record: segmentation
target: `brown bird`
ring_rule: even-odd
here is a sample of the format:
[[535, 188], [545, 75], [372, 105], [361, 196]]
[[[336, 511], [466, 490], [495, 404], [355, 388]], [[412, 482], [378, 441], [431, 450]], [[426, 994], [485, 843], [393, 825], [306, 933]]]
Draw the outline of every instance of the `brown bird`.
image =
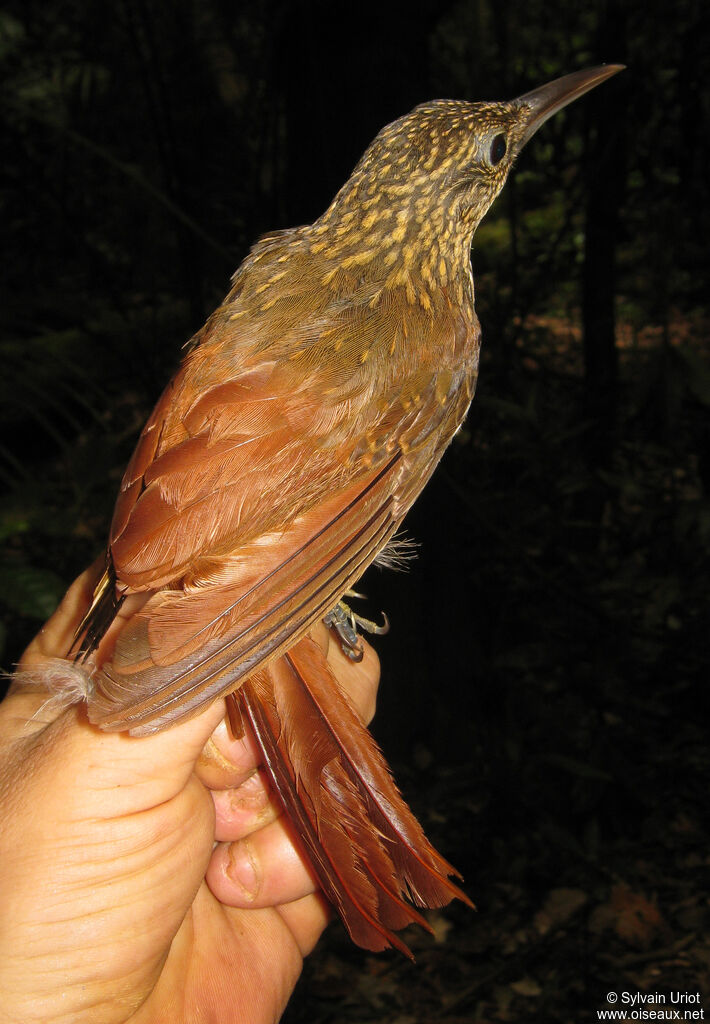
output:
[[[325, 213], [310, 225], [262, 237], [234, 275], [231, 291], [197, 336], [143, 431], [122, 483], [111, 528], [105, 572], [77, 637], [74, 656], [88, 676], [88, 717], [104, 729], [146, 734], [195, 714], [217, 697], [231, 692], [234, 729], [246, 720], [256, 735], [268, 774], [321, 883], [356, 943], [375, 951], [391, 945], [408, 950], [392, 932], [422, 918], [412, 906], [435, 907], [465, 896], [449, 878], [457, 873], [432, 847], [399, 793], [373, 740], [340, 689], [309, 629], [336, 607], [368, 565], [384, 551], [466, 415], [476, 383], [480, 338], [469, 260], [474, 230], [502, 188], [516, 155], [549, 116], [621, 69], [612, 65], [573, 73], [507, 103], [436, 101], [423, 104], [379, 133]], [[330, 615], [353, 653], [352, 616]], [[107, 631], [128, 596], [133, 614], [107, 637]]]

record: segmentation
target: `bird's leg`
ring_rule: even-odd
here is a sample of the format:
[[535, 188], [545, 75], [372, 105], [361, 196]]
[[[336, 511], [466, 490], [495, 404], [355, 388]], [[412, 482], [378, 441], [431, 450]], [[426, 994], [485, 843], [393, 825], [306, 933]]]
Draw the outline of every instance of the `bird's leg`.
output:
[[[325, 625], [337, 634], [343, 653], [353, 661], [358, 662], [363, 659], [363, 651], [357, 628], [369, 634], [384, 635], [390, 630], [389, 621], [385, 613], [382, 613], [384, 621], [381, 626], [357, 613], [342, 599], [323, 619]], [[344, 596], [358, 598], [364, 596], [350, 589]]]

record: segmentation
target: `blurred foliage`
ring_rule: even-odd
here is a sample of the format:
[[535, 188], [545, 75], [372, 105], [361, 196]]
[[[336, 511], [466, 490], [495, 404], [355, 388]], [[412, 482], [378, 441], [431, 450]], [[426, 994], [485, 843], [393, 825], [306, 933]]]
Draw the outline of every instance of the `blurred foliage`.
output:
[[[2, 660], [9, 668], [69, 582], [102, 548], [121, 474], [141, 424], [190, 336], [226, 289], [229, 275], [259, 232], [316, 217], [382, 123], [432, 95], [495, 99], [515, 95], [567, 71], [604, 60], [626, 62], [630, 70], [545, 125], [474, 240], [473, 265], [485, 341], [479, 389], [469, 421], [409, 519], [409, 530], [422, 544], [409, 578], [372, 574], [365, 588], [390, 613], [394, 633], [379, 645], [385, 669], [378, 728], [386, 747], [410, 767], [402, 776], [448, 856], [473, 880], [511, 960], [450, 1007], [449, 1019], [522, 1019], [567, 1020], [564, 1007], [542, 1000], [529, 976], [547, 939], [531, 922], [542, 906], [585, 916], [595, 943], [634, 906], [661, 946], [670, 940], [638, 893], [660, 892], [662, 917], [690, 929], [688, 909], [669, 912], [660, 872], [680, 879], [684, 844], [696, 845], [709, 772], [698, 720], [708, 676], [707, 590], [710, 553], [710, 384], [707, 295], [710, 38], [703, 4], [600, 0], [577, 8], [560, 0], [361, 3], [347, 33], [324, 1], [122, 0], [108, 8], [81, 0], [0, 2], [0, 116], [5, 153], [0, 173], [3, 252], [0, 312], [0, 508]], [[623, 189], [607, 199], [619, 209], [613, 252], [618, 383], [602, 423], [583, 358], [580, 283], [586, 251], [591, 163], [608, 137]], [[356, 1004], [372, 996], [373, 1019], [410, 1019], [371, 965]], [[462, 937], [461, 914], [453, 912], [467, 957], [497, 958], [475, 930]], [[513, 947], [515, 899], [541, 945]], [[653, 837], [665, 830], [657, 871], [635, 865], [634, 840], [652, 861]], [[604, 432], [611, 438], [605, 459], [592, 457], [593, 439]], [[549, 894], [581, 882], [590, 901]], [[615, 872], [634, 890], [612, 889]], [[482, 986], [496, 998], [477, 1005]], [[620, 944], [634, 929], [617, 927]]]

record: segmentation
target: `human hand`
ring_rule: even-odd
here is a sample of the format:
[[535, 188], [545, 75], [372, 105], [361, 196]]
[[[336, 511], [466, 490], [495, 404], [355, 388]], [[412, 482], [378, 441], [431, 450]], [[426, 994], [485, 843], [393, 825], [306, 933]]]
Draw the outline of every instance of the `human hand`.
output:
[[[303, 957], [313, 948], [327, 921], [329, 911], [258, 770], [255, 744], [247, 737], [234, 741], [224, 724], [224, 701], [218, 701], [198, 717], [153, 736], [139, 738], [102, 732], [88, 723], [82, 704], [54, 712], [43, 694], [15, 686], [0, 707], [0, 886], [0, 1015], [5, 1023], [139, 1024], [277, 1021], [300, 974]], [[92, 570], [80, 577], [23, 657], [20, 667], [41, 671], [46, 658], [64, 656], [93, 587]], [[366, 644], [362, 663], [347, 660], [323, 626], [312, 634], [325, 651], [334, 672], [367, 722], [372, 717], [379, 669], [376, 653]]]

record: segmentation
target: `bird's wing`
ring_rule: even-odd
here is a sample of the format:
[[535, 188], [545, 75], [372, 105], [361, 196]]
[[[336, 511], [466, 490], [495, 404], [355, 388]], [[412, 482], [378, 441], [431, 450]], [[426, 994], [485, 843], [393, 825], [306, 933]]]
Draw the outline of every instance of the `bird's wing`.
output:
[[194, 350], [155, 408], [125, 475], [112, 526], [110, 550], [119, 587], [125, 593], [145, 591], [149, 599], [121, 629], [110, 657], [97, 657], [96, 692], [90, 706], [91, 718], [110, 728], [156, 728], [194, 712], [287, 647], [335, 604], [385, 545], [435, 464], [431, 402], [440, 409], [441, 367], [412, 359], [390, 379], [377, 381], [362, 360], [363, 345], [394, 345], [387, 332], [396, 330], [386, 315], [357, 324], [346, 318], [327, 344], [343, 339], [341, 358], [334, 363], [323, 358], [323, 329], [307, 345], [290, 347], [293, 358], [273, 359], [274, 353], [243, 345], [239, 359], [225, 363], [224, 348], [209, 339]]

